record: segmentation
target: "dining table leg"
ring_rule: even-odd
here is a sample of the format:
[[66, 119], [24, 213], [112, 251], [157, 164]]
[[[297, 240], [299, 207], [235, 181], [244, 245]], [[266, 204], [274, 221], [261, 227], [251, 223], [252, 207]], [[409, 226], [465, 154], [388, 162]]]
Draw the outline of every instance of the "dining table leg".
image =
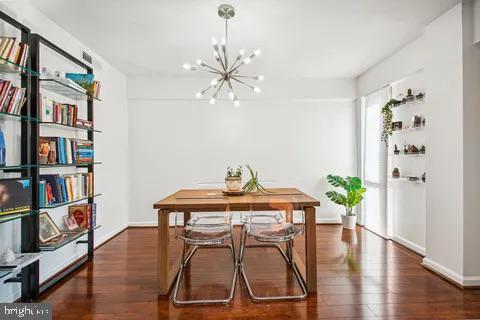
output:
[[317, 291], [317, 276], [316, 241], [316, 211], [315, 207], [304, 207], [305, 219], [305, 253], [306, 261], [305, 265], [306, 277], [306, 285], [308, 293], [313, 293]]
[[157, 266], [157, 278], [159, 295], [168, 295], [173, 282], [178, 272], [181, 260], [181, 256], [178, 256], [171, 264], [169, 247], [170, 242], [169, 221], [170, 210], [158, 210], [158, 243]]

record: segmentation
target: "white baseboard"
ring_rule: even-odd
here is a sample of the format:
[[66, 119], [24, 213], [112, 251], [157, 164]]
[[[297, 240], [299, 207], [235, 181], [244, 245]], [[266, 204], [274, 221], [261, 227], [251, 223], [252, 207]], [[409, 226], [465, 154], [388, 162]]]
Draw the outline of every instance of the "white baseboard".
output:
[[128, 223], [128, 227], [157, 227], [158, 225], [158, 221], [141, 221], [139, 222], [130, 222]]
[[341, 224], [342, 222], [340, 218], [318, 218], [317, 216], [316, 220], [316, 224]]
[[459, 274], [440, 264], [430, 259], [425, 257], [423, 260], [422, 264], [429, 269], [442, 275], [447, 278], [464, 287], [476, 287], [480, 286], [480, 276], [464, 276]]
[[427, 255], [426, 254], [426, 249], [404, 238], [397, 235], [393, 235], [390, 239], [415, 252], [423, 256]]
[[125, 230], [128, 226], [128, 224], [124, 224], [105, 235], [100, 239], [95, 239], [95, 248], [96, 248], [109, 240], [114, 237], [118, 234]]

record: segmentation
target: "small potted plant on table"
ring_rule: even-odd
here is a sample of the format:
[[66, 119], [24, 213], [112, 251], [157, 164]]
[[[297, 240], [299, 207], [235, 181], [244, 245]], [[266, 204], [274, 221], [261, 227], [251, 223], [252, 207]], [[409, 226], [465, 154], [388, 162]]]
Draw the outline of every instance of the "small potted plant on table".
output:
[[239, 166], [235, 169], [228, 167], [227, 170], [225, 180], [226, 187], [228, 191], [240, 191], [242, 188], [242, 176], [243, 170], [242, 166]]
[[337, 204], [345, 207], [346, 211], [345, 215], [341, 215], [343, 227], [347, 229], [355, 229], [356, 219], [356, 214], [351, 210], [363, 200], [363, 195], [366, 191], [366, 188], [363, 188], [361, 179], [357, 177], [348, 177], [344, 178], [339, 176], [327, 175], [327, 181], [335, 187], [341, 187], [346, 191], [346, 195], [334, 191], [330, 191], [326, 192], [326, 196], [333, 202]]

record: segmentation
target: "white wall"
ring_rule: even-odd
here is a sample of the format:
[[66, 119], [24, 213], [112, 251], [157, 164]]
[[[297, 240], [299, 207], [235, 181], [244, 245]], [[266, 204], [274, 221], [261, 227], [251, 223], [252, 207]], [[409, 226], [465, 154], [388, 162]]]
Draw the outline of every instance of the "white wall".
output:
[[474, 0], [473, 5], [473, 16], [474, 32], [473, 36], [474, 40], [474, 43], [476, 43], [480, 42], [480, 0]]
[[[97, 166], [95, 180], [97, 192], [103, 193], [103, 197], [97, 198], [98, 210], [98, 224], [103, 226], [95, 232], [96, 244], [103, 242], [127, 226], [128, 195], [128, 158], [126, 154], [128, 149], [127, 140], [127, 118], [126, 77], [83, 44], [66, 32], [29, 4], [24, 2], [10, 2], [0, 4], [0, 9], [31, 28], [32, 32], [39, 34], [78, 58], [83, 50], [93, 55], [101, 64], [101, 70], [95, 70], [96, 78], [102, 81], [102, 102], [96, 102], [94, 114], [97, 127], [104, 132], [95, 136], [96, 149], [96, 160], [102, 161], [103, 165]], [[40, 264], [42, 281], [54, 274], [86, 252], [84, 247], [77, 248], [73, 243], [53, 253], [43, 255]], [[9, 224], [2, 224], [1, 231], [0, 252], [7, 247], [19, 248], [20, 235], [19, 228], [19, 221]], [[0, 301], [10, 301], [18, 297], [19, 286], [14, 284], [0, 285]], [[59, 220], [66, 212], [66, 206], [63, 211], [50, 213], [53, 215], [59, 215]]]
[[467, 1], [454, 7], [427, 26], [422, 36], [369, 70], [358, 78], [358, 86], [360, 95], [399, 79], [419, 69], [424, 69], [426, 89], [427, 112], [426, 143], [427, 147], [426, 162], [427, 181], [426, 190], [426, 258], [422, 261], [425, 265], [466, 286], [480, 285], [480, 255], [478, 248], [480, 237], [478, 232], [479, 218], [478, 209], [480, 205], [478, 195], [480, 191], [478, 162], [480, 158], [478, 143], [480, 115], [478, 109], [480, 98], [478, 90], [480, 83], [480, 54], [478, 45], [471, 45], [475, 30], [478, 30], [478, 0], [474, 3]]
[[464, 184], [463, 188], [464, 192], [464, 232], [463, 236], [464, 246], [464, 275], [466, 282], [471, 282], [478, 285], [480, 284], [480, 251], [477, 246], [480, 242], [480, 233], [477, 228], [480, 224], [480, 178], [480, 170], [478, 166], [480, 157], [480, 145], [477, 138], [480, 137], [480, 129], [479, 125], [480, 119], [480, 43], [473, 44], [471, 40], [473, 35], [475, 23], [478, 28], [480, 24], [480, 1], [476, 1], [475, 4], [477, 11], [475, 17], [473, 7], [474, 3], [469, 2], [465, 3], [462, 11], [463, 17], [463, 81], [464, 85], [463, 89], [464, 107], [463, 119], [464, 125], [463, 133], [464, 141]]
[[240, 108], [236, 108], [228, 101], [219, 101], [213, 106], [206, 101], [190, 99], [200, 87], [206, 83], [207, 79], [149, 78], [128, 78], [130, 157], [131, 204], [129, 220], [131, 225], [155, 225], [157, 218], [151, 204], [181, 188], [196, 188], [198, 182], [223, 181], [226, 167], [249, 163], [259, 171], [260, 179], [277, 180], [281, 186], [294, 186], [320, 199], [322, 206], [317, 210], [320, 221], [338, 221], [341, 208], [330, 203], [324, 195], [328, 188], [325, 180], [326, 174], [354, 175], [356, 171], [355, 142], [355, 113], [354, 106], [355, 86], [353, 80], [343, 79], [324, 80], [320, 79], [266, 79], [262, 85], [263, 90], [256, 100], [251, 100], [252, 94], [248, 93]]
[[425, 68], [426, 75], [427, 95], [430, 107], [426, 117], [428, 122], [427, 133], [427, 177], [428, 181], [427, 190], [427, 221], [426, 262], [430, 265], [440, 265], [459, 275], [463, 274], [463, 174], [463, 121], [462, 37], [462, 6], [458, 5], [428, 26], [425, 33], [427, 58]]

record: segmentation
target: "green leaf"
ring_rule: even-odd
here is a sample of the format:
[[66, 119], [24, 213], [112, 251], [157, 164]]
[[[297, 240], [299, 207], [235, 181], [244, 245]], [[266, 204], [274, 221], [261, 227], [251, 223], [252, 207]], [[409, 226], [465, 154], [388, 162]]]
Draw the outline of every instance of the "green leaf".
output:
[[328, 175], [327, 177], [327, 181], [331, 184], [336, 187], [341, 187], [345, 189], [346, 189], [347, 183], [342, 177], [338, 176]]
[[328, 191], [327, 193], [326, 191], [326, 196], [333, 202], [339, 205], [345, 206], [347, 204], [347, 200], [345, 196], [335, 191]]

